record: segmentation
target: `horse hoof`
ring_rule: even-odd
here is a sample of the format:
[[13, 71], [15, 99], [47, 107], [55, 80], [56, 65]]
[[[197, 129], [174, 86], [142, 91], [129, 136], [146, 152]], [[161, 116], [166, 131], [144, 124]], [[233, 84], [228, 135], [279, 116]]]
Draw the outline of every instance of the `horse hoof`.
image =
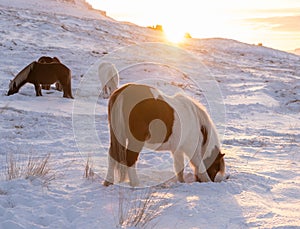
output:
[[139, 182], [130, 182], [130, 186], [133, 187], [138, 187], [139, 186]]
[[183, 178], [179, 178], [176, 180], [180, 183], [185, 183], [185, 182]]
[[109, 186], [114, 184], [106, 180], [103, 182], [103, 186], [108, 187]]
[[67, 98], [74, 99], [74, 97], [72, 96], [65, 96], [65, 95], [62, 97]]

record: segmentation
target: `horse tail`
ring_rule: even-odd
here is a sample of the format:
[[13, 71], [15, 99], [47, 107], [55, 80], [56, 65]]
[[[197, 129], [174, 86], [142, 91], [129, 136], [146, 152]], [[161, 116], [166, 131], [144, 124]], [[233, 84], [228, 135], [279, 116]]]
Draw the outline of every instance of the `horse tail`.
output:
[[113, 94], [109, 101], [109, 105], [108, 116], [110, 127], [110, 148], [109, 153], [111, 158], [116, 161], [116, 165], [114, 169], [115, 169], [117, 173], [119, 178], [119, 182], [124, 182], [128, 176], [128, 172], [126, 156], [126, 128], [125, 126], [126, 122], [124, 116], [123, 107], [124, 103], [122, 95], [119, 96], [119, 90], [118, 92]]
[[68, 86], [68, 90], [69, 98], [74, 99], [73, 95], [72, 94], [72, 81], [71, 83], [72, 79], [72, 74], [70, 69], [68, 67], [68, 82], [69, 80]]
[[119, 74], [117, 69], [116, 69], [115, 65], [112, 65], [113, 76], [113, 80], [115, 88], [113, 89], [116, 90], [119, 86]]
[[[74, 99], [73, 95], [72, 94], [72, 87], [71, 83], [72, 79], [72, 74], [70, 69], [66, 66], [60, 63], [59, 62], [57, 66], [62, 66], [64, 69], [64, 75], [59, 77], [58, 81], [61, 85], [63, 90], [63, 97], [68, 98]], [[60, 85], [57, 84], [57, 88], [59, 88]]]

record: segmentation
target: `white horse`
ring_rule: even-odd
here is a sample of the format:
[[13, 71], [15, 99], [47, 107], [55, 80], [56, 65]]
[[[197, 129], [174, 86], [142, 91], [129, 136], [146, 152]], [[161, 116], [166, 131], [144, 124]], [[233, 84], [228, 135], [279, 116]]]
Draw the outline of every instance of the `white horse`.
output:
[[101, 83], [102, 89], [102, 94], [101, 94], [103, 98], [107, 99], [112, 93], [114, 91], [118, 88], [119, 82], [119, 75], [117, 70], [113, 64], [104, 62], [105, 63], [101, 63], [98, 68], [98, 75]]
[[191, 98], [182, 94], [177, 94], [173, 96], [167, 96], [157, 89], [146, 85], [132, 84], [126, 84], [114, 92], [109, 99], [108, 115], [110, 131], [110, 146], [108, 160], [108, 169], [106, 178], [103, 184], [107, 186], [114, 183], [115, 169], [119, 174], [121, 183], [128, 176], [131, 186], [138, 186], [139, 182], [135, 167], [140, 152], [144, 146], [157, 151], [164, 150], [171, 150], [174, 160], [174, 167], [177, 178], [179, 182], [184, 182], [183, 176], [184, 164], [184, 154], [189, 158], [191, 166], [193, 167], [196, 180], [200, 182], [205, 182], [212, 181], [219, 182], [225, 179], [225, 168], [224, 155], [220, 151], [220, 144], [215, 127], [203, 106]]

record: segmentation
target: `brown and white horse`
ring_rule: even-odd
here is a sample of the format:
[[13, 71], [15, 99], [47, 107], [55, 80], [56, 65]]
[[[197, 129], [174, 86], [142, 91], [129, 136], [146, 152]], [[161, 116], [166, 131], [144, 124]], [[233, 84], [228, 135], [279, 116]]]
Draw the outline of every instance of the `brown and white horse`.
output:
[[41, 89], [41, 84], [52, 84], [59, 81], [62, 86], [63, 90], [63, 97], [69, 98], [73, 98], [72, 94], [71, 83], [71, 70], [64, 65], [60, 63], [56, 63], [44, 64], [34, 61], [23, 69], [9, 84], [9, 90], [7, 94], [8, 96], [13, 94], [18, 93], [20, 88], [27, 83], [31, 83], [35, 85], [36, 96], [42, 96]]
[[119, 173], [121, 183], [128, 175], [129, 181], [131, 186], [138, 186], [139, 182], [135, 167], [140, 152], [145, 146], [156, 151], [165, 150], [171, 151], [173, 156], [175, 173], [179, 182], [184, 182], [183, 176], [184, 164], [184, 154], [189, 158], [190, 164], [194, 170], [194, 174], [197, 181], [202, 182], [214, 181], [219, 182], [225, 179], [225, 168], [224, 155], [220, 151], [220, 143], [216, 129], [212, 121], [202, 105], [186, 95], [181, 94], [177, 94], [173, 96], [167, 96], [157, 89], [146, 85], [136, 84], [126, 84], [114, 92], [109, 99], [108, 111], [108, 115], [110, 131], [110, 146], [108, 160], [108, 169], [106, 178], [103, 184], [106, 186], [114, 184], [115, 170]]
[[[52, 63], [61, 63], [59, 59], [56, 57], [52, 57], [54, 58], [47, 56], [43, 56], [38, 59], [39, 64], [40, 63], [45, 63], [43, 64]], [[62, 87], [60, 83], [57, 81], [55, 84], [56, 90], [61, 91], [62, 91]], [[48, 84], [43, 84], [42, 87], [42, 89], [46, 90], [50, 90], [50, 86], [52, 85]]]

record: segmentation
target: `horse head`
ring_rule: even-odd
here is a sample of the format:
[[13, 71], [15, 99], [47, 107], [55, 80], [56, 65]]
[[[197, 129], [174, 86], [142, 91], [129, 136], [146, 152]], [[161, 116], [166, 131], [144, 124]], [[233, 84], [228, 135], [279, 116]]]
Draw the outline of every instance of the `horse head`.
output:
[[16, 82], [14, 80], [10, 80], [9, 87], [9, 89], [7, 93], [7, 96], [14, 94], [18, 92], [18, 90], [16, 86]]
[[217, 146], [215, 146], [215, 147], [212, 151], [211, 156], [205, 159], [204, 162], [205, 166], [207, 169], [207, 173], [211, 181], [216, 182], [220, 182], [224, 180], [225, 172], [225, 167], [224, 158], [225, 154], [222, 154]]

